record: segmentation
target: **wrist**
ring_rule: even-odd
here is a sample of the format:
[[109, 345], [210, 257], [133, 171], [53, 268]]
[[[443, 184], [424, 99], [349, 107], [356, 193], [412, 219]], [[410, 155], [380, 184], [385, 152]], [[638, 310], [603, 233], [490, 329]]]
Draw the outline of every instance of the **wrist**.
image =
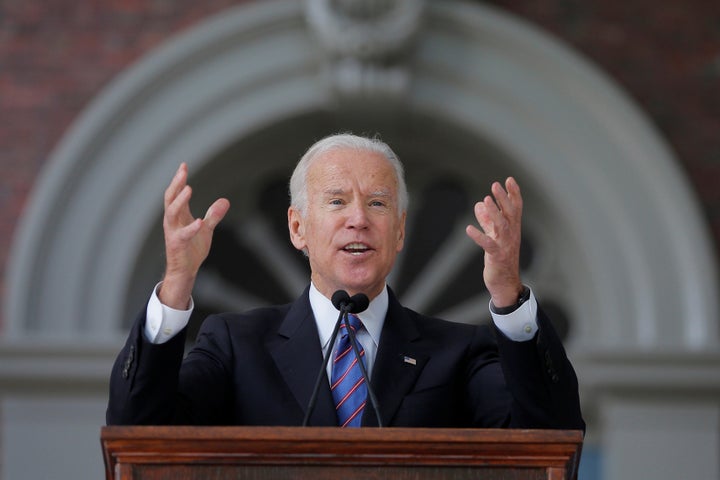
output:
[[513, 311], [529, 299], [530, 289], [521, 283], [518, 287], [506, 292], [501, 293], [503, 294], [491, 295], [491, 305], [497, 314], [503, 312], [508, 313]]
[[186, 310], [190, 304], [193, 286], [194, 286], [194, 277], [189, 278], [185, 277], [166, 276], [161, 283], [157, 293], [158, 298], [163, 305], [178, 310]]

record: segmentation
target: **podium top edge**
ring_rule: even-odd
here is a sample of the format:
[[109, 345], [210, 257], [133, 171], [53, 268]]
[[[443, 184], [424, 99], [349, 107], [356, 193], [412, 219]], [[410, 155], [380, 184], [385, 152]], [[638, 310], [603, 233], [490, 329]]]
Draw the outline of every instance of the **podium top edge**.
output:
[[227, 439], [261, 441], [276, 441], [282, 439], [291, 439], [295, 441], [312, 440], [356, 440], [361, 439], [392, 442], [404, 441], [411, 442], [481, 442], [485, 441], [507, 443], [582, 443], [584, 433], [580, 430], [522, 429], [433, 428], [382, 427], [384, 428], [371, 427], [344, 429], [336, 427], [248, 426], [102, 426], [101, 431], [101, 440], [145, 439], [150, 440], [171, 438], [176, 441], [205, 439], [210, 440]]

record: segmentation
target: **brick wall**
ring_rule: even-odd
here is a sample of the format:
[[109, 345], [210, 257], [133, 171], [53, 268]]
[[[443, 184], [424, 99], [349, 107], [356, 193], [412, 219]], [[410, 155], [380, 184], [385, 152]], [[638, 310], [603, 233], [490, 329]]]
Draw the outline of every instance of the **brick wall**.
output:
[[[720, 248], [720, 3], [716, 0], [686, 0], [674, 2], [660, 2], [649, 0], [493, 0], [488, 2], [524, 18], [557, 36], [603, 68], [640, 105], [674, 150], [698, 196], [716, 243]], [[668, 201], [673, 201], [669, 191]]]
[[[0, 294], [1, 298], [8, 253], [14, 230], [36, 176], [66, 129], [87, 104], [116, 74], [169, 36], [222, 9], [241, 2], [226, 0], [116, 0], [92, 1], [48, 0], [4, 0], [0, 5], [0, 201]], [[643, 108], [674, 149], [698, 195], [717, 244], [720, 245], [720, 3], [716, 0], [689, 0], [661, 3], [649, 0], [494, 0], [487, 2], [514, 13], [562, 39], [606, 70]]]
[[0, 4], [0, 173], [0, 299], [4, 290], [4, 277], [13, 233], [35, 179], [55, 146], [70, 124], [107, 83], [127, 66], [174, 34], [179, 32], [207, 16], [240, 2], [229, 0], [105, 0], [82, 1], [62, 0], [4, 0]]

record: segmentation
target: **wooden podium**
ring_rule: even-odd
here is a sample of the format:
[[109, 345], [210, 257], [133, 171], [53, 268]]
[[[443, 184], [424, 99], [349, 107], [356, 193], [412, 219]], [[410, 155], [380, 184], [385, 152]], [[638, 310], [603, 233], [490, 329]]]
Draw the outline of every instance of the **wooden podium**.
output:
[[333, 427], [102, 427], [101, 441], [108, 480], [152, 480], [297, 479], [301, 480], [374, 479], [412, 480], [439, 479], [522, 479], [575, 480], [582, 444], [582, 431], [538, 430], [370, 428], [344, 429]]

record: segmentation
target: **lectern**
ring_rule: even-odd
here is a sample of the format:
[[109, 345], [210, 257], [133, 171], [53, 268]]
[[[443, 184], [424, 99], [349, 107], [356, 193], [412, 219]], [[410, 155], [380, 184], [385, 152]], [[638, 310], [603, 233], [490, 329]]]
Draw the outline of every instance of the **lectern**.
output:
[[575, 480], [582, 444], [582, 431], [538, 430], [374, 428], [342, 429], [335, 427], [131, 427], [102, 427], [101, 441], [108, 480], [148, 480], [171, 479], [175, 480], [276, 479], [321, 480], [354, 479], [433, 480], [452, 479]]

